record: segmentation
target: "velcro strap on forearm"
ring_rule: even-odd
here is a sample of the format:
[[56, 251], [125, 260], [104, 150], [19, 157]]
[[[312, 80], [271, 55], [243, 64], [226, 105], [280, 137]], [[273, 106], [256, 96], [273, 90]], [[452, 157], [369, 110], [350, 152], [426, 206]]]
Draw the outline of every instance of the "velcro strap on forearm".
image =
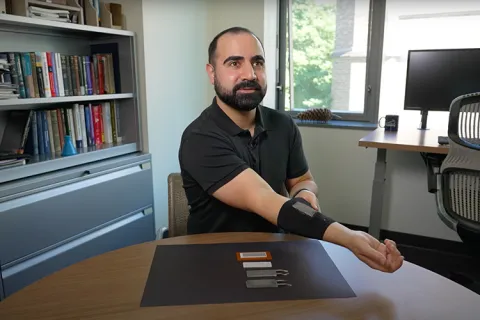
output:
[[335, 221], [312, 208], [310, 204], [305, 200], [301, 198], [294, 198], [284, 203], [284, 204], [281, 208], [277, 220], [278, 226], [283, 229], [292, 233], [306, 237], [322, 240], [326, 229]]

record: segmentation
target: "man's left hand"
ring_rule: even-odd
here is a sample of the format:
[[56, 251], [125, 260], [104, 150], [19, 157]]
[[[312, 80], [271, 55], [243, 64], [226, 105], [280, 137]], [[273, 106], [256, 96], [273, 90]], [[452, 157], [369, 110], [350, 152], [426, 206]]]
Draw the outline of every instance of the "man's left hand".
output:
[[301, 198], [309, 202], [312, 207], [316, 210], [318, 211], [319, 210], [319, 206], [318, 201], [316, 195], [312, 192], [308, 190], [302, 190], [294, 197], [297, 198]]

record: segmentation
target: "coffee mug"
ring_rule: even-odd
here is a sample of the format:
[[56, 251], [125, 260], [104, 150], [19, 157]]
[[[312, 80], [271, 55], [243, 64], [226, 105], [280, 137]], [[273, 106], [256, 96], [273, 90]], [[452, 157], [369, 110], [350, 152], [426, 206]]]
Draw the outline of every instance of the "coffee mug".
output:
[[[384, 117], [380, 118], [378, 124], [380, 128], [385, 128], [385, 131], [398, 131], [399, 120], [399, 116], [397, 115], [387, 115]], [[380, 125], [382, 119], [385, 119], [385, 123], [383, 127], [381, 124]]]

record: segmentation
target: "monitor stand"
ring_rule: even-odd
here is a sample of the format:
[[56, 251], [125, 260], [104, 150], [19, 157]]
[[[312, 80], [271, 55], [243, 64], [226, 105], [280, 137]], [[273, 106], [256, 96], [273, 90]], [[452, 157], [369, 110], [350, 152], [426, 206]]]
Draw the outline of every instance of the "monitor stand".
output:
[[422, 110], [421, 111], [421, 127], [417, 128], [420, 130], [430, 130], [427, 128], [427, 124], [428, 110], [426, 109]]

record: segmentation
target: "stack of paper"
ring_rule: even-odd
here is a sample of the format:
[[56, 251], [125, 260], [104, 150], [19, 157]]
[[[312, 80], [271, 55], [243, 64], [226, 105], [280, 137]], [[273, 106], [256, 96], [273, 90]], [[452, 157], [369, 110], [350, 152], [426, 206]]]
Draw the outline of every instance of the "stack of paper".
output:
[[66, 10], [47, 9], [34, 6], [29, 6], [29, 13], [30, 17], [38, 18], [47, 20], [63, 22], [71, 22], [70, 15], [70, 11]]
[[9, 62], [5, 53], [0, 53], [0, 99], [6, 99], [19, 98], [19, 93], [17, 95], [18, 85], [12, 82], [11, 63]]
[[25, 165], [26, 164], [26, 160], [24, 159], [11, 159], [9, 160], [0, 160], [0, 170], [9, 168], [17, 166]]

